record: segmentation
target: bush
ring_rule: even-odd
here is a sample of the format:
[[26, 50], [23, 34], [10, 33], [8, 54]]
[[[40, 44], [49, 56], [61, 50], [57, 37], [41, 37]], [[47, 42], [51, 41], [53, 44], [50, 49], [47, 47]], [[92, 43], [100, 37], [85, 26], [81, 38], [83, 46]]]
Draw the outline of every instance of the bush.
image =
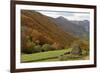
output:
[[32, 54], [33, 50], [32, 48], [25, 48], [21, 51], [24, 53], [28, 54]]
[[42, 47], [42, 51], [50, 51], [55, 49], [49, 44], [44, 44]]
[[36, 53], [41, 52], [54, 50], [54, 48], [49, 44], [44, 44], [43, 46], [39, 45], [37, 45], [34, 43], [30, 41], [28, 41], [25, 48], [22, 48], [22, 52], [28, 54]]
[[85, 50], [89, 49], [89, 41], [84, 39], [80, 40], [74, 41], [75, 42], [71, 45], [75, 44], [79, 44], [79, 45], [81, 49], [85, 49]]
[[21, 50], [23, 53], [30, 54], [34, 52], [34, 49], [35, 43], [28, 41], [25, 48], [21, 48], [23, 49]]
[[34, 46], [33, 46], [29, 48], [25, 48], [21, 51], [24, 53], [29, 54], [35, 53], [42, 52], [42, 49], [40, 45], [36, 45]]
[[33, 53], [40, 52], [42, 51], [42, 47], [39, 45], [35, 45], [33, 49]]
[[73, 45], [71, 52], [71, 54], [76, 55], [82, 55], [82, 50], [78, 44], [74, 44], [76, 45]]

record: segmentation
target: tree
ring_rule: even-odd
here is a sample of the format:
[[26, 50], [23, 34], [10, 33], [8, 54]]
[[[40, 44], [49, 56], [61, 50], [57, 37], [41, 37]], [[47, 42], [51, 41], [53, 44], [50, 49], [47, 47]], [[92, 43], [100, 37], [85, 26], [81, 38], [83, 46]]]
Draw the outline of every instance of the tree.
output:
[[26, 47], [22, 49], [22, 52], [25, 53], [30, 54], [34, 52], [34, 49], [35, 43], [34, 43], [29, 40], [28, 40], [26, 44]]

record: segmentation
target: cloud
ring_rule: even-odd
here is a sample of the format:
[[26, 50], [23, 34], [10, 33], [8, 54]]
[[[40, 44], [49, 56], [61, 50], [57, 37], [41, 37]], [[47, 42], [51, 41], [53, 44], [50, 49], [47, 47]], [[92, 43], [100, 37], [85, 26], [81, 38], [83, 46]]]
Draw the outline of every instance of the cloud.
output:
[[70, 20], [89, 20], [90, 18], [90, 14], [89, 13], [81, 12], [75, 12], [61, 11], [45, 11], [39, 10], [41, 11], [37, 11], [47, 16], [53, 17], [54, 18], [58, 18], [56, 17], [62, 16]]
[[89, 14], [83, 13], [73, 13], [73, 16], [63, 16], [66, 18], [70, 20], [89, 20], [90, 18]]
[[39, 12], [43, 14], [44, 15], [49, 16], [55, 18], [60, 17], [58, 16], [60, 15], [55, 12], [50, 12], [38, 11]]

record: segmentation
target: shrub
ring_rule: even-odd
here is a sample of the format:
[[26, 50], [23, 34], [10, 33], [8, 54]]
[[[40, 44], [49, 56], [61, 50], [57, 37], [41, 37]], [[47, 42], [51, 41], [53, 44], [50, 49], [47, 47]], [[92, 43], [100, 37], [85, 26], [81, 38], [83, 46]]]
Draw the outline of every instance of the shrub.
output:
[[25, 48], [21, 50], [23, 51], [22, 52], [27, 54], [31, 54], [33, 50], [32, 48]]
[[50, 51], [55, 49], [49, 44], [44, 44], [42, 47], [42, 51]]
[[30, 54], [34, 52], [34, 49], [35, 43], [28, 41], [25, 48], [21, 48], [23, 49], [21, 50], [23, 53]]
[[42, 47], [39, 45], [35, 45], [33, 49], [33, 53], [40, 52], [42, 51]]
[[71, 54], [76, 55], [82, 55], [82, 50], [78, 44], [74, 44], [72, 47]]
[[80, 40], [74, 41], [75, 42], [71, 45], [75, 44], [79, 44], [80, 48], [83, 49], [88, 50], [89, 48], [89, 40], [81, 39]]

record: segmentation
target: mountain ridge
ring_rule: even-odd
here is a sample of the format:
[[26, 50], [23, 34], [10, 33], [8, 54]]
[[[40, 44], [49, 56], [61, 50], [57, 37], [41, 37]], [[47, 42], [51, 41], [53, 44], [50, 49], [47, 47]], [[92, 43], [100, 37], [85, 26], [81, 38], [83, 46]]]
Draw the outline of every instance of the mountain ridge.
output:
[[[61, 29], [57, 27], [55, 23], [50, 20], [48, 20], [50, 19], [45, 16], [37, 12], [35, 12], [27, 10], [25, 11], [26, 10], [22, 10], [21, 13], [22, 14], [21, 17], [22, 21], [21, 22], [22, 26], [26, 26], [38, 31], [38, 32], [42, 34], [41, 37], [45, 38], [46, 39], [49, 41], [51, 41], [52, 44], [55, 44], [59, 46], [57, 47], [62, 47], [71, 45], [72, 42], [77, 39], [77, 38], [66, 32], [65, 32]], [[31, 36], [34, 38], [36, 38], [35, 35], [31, 35], [30, 33], [30, 37]], [[41, 42], [39, 39], [39, 38], [35, 40], [32, 41], [34, 41], [39, 40]], [[51, 39], [49, 40], [47, 39]]]
[[[85, 35], [88, 35], [89, 31], [88, 29], [89, 28], [89, 24], [86, 24], [86, 25], [83, 23], [84, 21], [82, 21], [82, 23], [81, 23], [81, 21], [78, 21], [77, 22], [75, 21], [75, 24], [74, 21], [71, 21], [61, 16], [60, 16], [56, 18], [49, 17], [51, 20], [57, 24], [57, 26], [58, 26], [63, 29], [65, 32], [68, 32], [71, 33], [72, 35], [75, 35], [75, 36], [80, 37], [80, 38], [84, 36], [84, 33]], [[77, 24], [78, 22], [80, 22], [80, 24]], [[84, 25], [80, 25], [80, 24], [84, 24]], [[85, 26], [84, 26], [85, 25]], [[88, 28], [87, 27], [88, 27]]]

